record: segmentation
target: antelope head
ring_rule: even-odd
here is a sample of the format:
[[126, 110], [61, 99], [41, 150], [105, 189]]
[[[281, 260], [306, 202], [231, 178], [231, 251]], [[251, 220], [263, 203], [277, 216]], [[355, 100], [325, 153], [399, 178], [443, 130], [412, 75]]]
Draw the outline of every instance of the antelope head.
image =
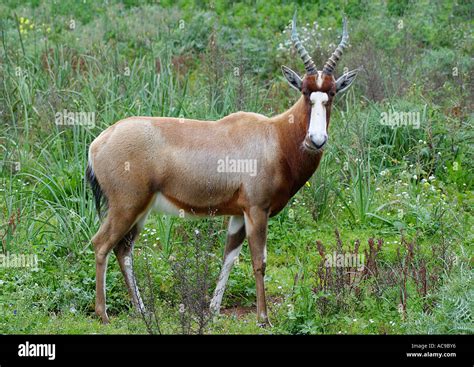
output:
[[334, 76], [334, 71], [341, 56], [348, 43], [347, 20], [343, 19], [343, 35], [340, 43], [325, 64], [322, 70], [317, 70], [316, 66], [301, 42], [297, 33], [296, 26], [296, 11], [292, 23], [292, 31], [291, 38], [295, 47], [305, 66], [305, 74], [302, 79], [296, 72], [285, 66], [282, 66], [282, 71], [290, 86], [302, 93], [309, 112], [309, 122], [307, 128], [307, 132], [303, 144], [304, 148], [311, 152], [318, 152], [326, 145], [328, 138], [328, 129], [333, 99], [337, 93], [342, 93], [350, 87], [360, 69], [353, 70], [344, 74], [336, 80]]

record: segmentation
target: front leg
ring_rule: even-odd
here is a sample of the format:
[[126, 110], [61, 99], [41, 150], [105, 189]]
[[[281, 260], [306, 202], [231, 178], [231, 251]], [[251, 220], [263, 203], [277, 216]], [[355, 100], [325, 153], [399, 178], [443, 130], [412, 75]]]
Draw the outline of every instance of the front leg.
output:
[[268, 217], [269, 217], [268, 212], [258, 207], [251, 207], [250, 209], [245, 211], [245, 227], [252, 259], [253, 269], [256, 282], [257, 306], [257, 315], [259, 323], [264, 326], [271, 326], [268, 318], [266, 305], [264, 279], [266, 264], [266, 244]]
[[219, 276], [217, 285], [210, 305], [210, 309], [213, 314], [219, 314], [222, 299], [229, 276], [229, 275], [234, 264], [239, 255], [245, 236], [245, 231], [244, 220], [242, 216], [232, 216], [229, 222], [227, 238], [224, 254], [224, 260], [221, 272]]

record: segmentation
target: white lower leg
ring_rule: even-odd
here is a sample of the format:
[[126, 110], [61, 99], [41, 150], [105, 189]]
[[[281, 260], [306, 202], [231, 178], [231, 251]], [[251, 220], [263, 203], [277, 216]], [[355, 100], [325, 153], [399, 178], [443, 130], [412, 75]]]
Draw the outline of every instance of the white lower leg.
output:
[[138, 312], [142, 313], [145, 312], [145, 307], [140, 295], [140, 293], [136, 281], [133, 271], [132, 260], [131, 256], [125, 256], [124, 258], [125, 272], [128, 282], [130, 286], [132, 299], [134, 305]]
[[221, 304], [227, 281], [228, 281], [229, 275], [235, 261], [238, 257], [242, 246], [241, 244], [240, 246], [231, 251], [225, 258], [224, 262], [212, 300], [210, 304], [210, 308], [213, 313], [217, 314], [219, 313]]

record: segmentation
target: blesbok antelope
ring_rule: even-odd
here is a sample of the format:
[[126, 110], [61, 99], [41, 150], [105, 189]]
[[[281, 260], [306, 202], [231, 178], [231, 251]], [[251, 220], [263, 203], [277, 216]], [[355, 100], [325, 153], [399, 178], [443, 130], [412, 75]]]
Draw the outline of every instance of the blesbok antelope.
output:
[[[131, 255], [135, 238], [142, 229], [151, 210], [172, 215], [183, 214], [187, 216], [226, 215], [230, 218], [222, 268], [210, 307], [218, 314], [229, 273], [246, 237], [249, 244], [256, 285], [258, 321], [268, 324], [264, 285], [267, 252], [266, 243], [268, 219], [280, 212], [317, 169], [328, 137], [327, 133], [334, 96], [350, 87], [358, 70], [346, 73], [336, 80], [333, 75], [337, 63], [347, 45], [348, 39], [347, 25], [344, 19], [342, 40], [320, 72], [298, 37], [294, 16], [292, 24], [292, 41], [305, 65], [306, 75], [301, 79], [292, 69], [282, 66], [283, 73], [290, 85], [302, 95], [289, 110], [271, 118], [255, 113], [237, 112], [216, 121], [204, 121], [163, 117], [131, 117], [119, 121], [102, 132], [91, 144], [86, 175], [92, 187], [99, 213], [103, 197], [108, 204], [108, 212], [98, 231], [92, 240], [95, 249], [96, 265], [96, 312], [106, 324], [108, 320], [105, 304], [105, 280], [108, 255], [114, 249], [134, 306], [139, 310], [144, 310], [133, 272]], [[251, 160], [256, 168], [254, 174], [236, 169], [234, 163]], [[232, 160], [234, 165], [233, 169], [221, 169], [222, 162]]]

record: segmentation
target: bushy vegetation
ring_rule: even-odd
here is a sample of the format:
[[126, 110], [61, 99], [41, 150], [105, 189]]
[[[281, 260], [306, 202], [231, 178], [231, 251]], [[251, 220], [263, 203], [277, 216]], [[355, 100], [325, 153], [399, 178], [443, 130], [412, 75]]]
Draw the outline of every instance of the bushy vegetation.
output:
[[[217, 119], [240, 109], [271, 115], [287, 110], [299, 97], [282, 78], [279, 65], [304, 70], [289, 41], [289, 23], [296, 5], [292, 2], [163, 1], [128, 0], [124, 2], [7, 0], [0, 3], [0, 196], [0, 226], [1, 254], [35, 254], [38, 261], [35, 267], [0, 267], [0, 333], [192, 333], [474, 333], [472, 260], [474, 192], [472, 108], [473, 39], [472, 4], [468, 1], [363, 1], [299, 2], [297, 16], [301, 38], [320, 68], [339, 40], [342, 14], [348, 15], [351, 43], [336, 72], [363, 67], [352, 89], [336, 100], [331, 118], [330, 141], [318, 171], [279, 215], [270, 221], [266, 280], [272, 329], [260, 329], [255, 322], [255, 286], [249, 253], [246, 245], [230, 277], [221, 316], [211, 321], [203, 311], [220, 269], [227, 218], [213, 218], [200, 222], [186, 222], [178, 218], [151, 216], [136, 245], [134, 259], [138, 280], [155, 315], [137, 318], [131, 310], [122, 275], [115, 260], [110, 261], [107, 280], [107, 302], [113, 323], [102, 327], [94, 315], [95, 279], [94, 253], [89, 240], [100, 225], [84, 177], [89, 143], [104, 129], [123, 117], [137, 115]], [[325, 255], [334, 253], [364, 254], [364, 269], [326, 267]], [[86, 125], [58, 125], [57, 115], [70, 112], [93, 113], [93, 123]], [[409, 117], [397, 125], [401, 113]]]

